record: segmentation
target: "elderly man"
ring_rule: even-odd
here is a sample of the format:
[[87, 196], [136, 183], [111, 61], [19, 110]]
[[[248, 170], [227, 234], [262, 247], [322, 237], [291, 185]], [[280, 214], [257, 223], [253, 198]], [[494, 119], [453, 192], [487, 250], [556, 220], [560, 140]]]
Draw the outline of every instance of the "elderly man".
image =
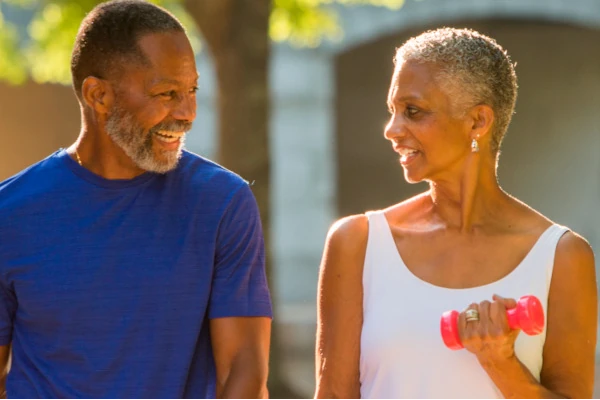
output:
[[184, 138], [195, 118], [197, 74], [194, 55], [182, 25], [166, 10], [140, 0], [127, 0], [102, 3], [86, 16], [77, 35], [71, 63], [74, 90], [81, 106], [82, 125], [78, 140], [66, 150], [61, 150], [0, 184], [0, 364], [5, 372], [11, 350], [13, 362], [4, 387], [9, 397], [167, 398], [202, 397], [265, 397], [271, 317], [271, 303], [264, 270], [264, 247], [259, 215], [251, 189], [242, 178], [216, 164], [182, 149]]

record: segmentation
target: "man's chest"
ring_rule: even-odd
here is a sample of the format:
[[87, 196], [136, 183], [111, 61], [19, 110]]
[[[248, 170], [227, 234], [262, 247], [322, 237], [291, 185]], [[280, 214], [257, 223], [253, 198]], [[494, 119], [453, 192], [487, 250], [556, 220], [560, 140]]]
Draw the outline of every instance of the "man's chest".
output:
[[150, 213], [143, 219], [136, 215], [105, 214], [95, 217], [54, 219], [51, 228], [36, 223], [20, 226], [6, 245], [1, 264], [5, 283], [14, 291], [18, 304], [17, 318], [43, 327], [62, 324], [67, 318], [75, 317], [90, 328], [94, 326], [94, 315], [106, 315], [106, 310], [119, 310], [119, 315], [128, 315], [122, 310], [130, 310], [131, 315], [148, 314], [162, 310], [170, 304], [178, 304], [181, 299], [200, 305], [207, 302], [212, 278], [216, 239], [215, 229], [211, 229], [211, 222], [179, 217], [176, 213], [170, 216], [153, 217]]

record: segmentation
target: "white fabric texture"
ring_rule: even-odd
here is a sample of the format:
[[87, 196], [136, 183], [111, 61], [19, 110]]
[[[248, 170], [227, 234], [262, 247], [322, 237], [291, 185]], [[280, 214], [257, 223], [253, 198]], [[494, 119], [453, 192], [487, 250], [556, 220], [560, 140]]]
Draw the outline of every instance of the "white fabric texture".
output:
[[[501, 394], [473, 355], [466, 350], [453, 351], [445, 347], [440, 334], [440, 316], [447, 310], [464, 310], [470, 303], [492, 299], [493, 293], [517, 299], [524, 295], [534, 295], [540, 300], [546, 316], [548, 295], [554, 262], [555, 251], [560, 238], [568, 229], [558, 225], [551, 225], [539, 238], [528, 254], [512, 272], [498, 281], [482, 286], [466, 289], [452, 289], [440, 287], [426, 282], [417, 277], [407, 268], [398, 251], [383, 211], [368, 212], [369, 230], [363, 277], [363, 311], [364, 317], [361, 338], [360, 375], [362, 398], [503, 398]], [[541, 335], [529, 336], [522, 332], [518, 336], [515, 346], [516, 355], [538, 380], [541, 372], [543, 347], [546, 333], [545, 328]]]

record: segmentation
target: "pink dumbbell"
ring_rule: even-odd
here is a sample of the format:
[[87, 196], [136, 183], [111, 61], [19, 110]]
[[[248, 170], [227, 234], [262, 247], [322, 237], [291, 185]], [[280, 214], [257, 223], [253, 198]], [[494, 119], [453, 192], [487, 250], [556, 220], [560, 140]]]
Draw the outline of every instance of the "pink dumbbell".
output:
[[[507, 314], [508, 324], [511, 329], [520, 329], [528, 335], [535, 335], [539, 334], [543, 331], [545, 318], [543, 309], [539, 300], [534, 296], [528, 295], [520, 298], [517, 302], [517, 307], [507, 310]], [[446, 346], [453, 350], [458, 350], [463, 348], [459, 334], [457, 325], [459, 312], [455, 310], [444, 312], [441, 318], [440, 326], [442, 338]]]

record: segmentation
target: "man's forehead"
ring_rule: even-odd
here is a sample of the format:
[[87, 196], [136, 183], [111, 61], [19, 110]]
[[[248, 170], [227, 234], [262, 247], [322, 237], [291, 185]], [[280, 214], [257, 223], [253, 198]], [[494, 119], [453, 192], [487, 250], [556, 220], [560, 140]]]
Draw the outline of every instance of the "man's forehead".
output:
[[140, 36], [137, 41], [139, 47], [146, 56], [150, 57], [163, 55], [161, 53], [184, 53], [193, 55], [193, 51], [189, 40], [185, 32], [175, 31], [148, 33]]
[[159, 86], [196, 86], [199, 78], [199, 74], [194, 65], [187, 66], [174, 63], [170, 66], [168, 66], [152, 63], [142, 63], [130, 62], [123, 64], [119, 78], [120, 83], [126, 86], [140, 86], [148, 89]]
[[195, 57], [188, 39], [184, 32], [173, 31], [173, 32], [156, 33], [144, 35], [138, 39], [138, 46], [145, 60], [145, 65], [139, 65], [139, 72], [144, 73], [146, 81], [153, 84], [162, 83], [178, 83], [194, 81], [198, 79], [198, 73], [196, 68]]
[[169, 69], [180, 68], [189, 73], [192, 71], [196, 73], [195, 56], [192, 47], [185, 33], [176, 31], [174, 32], [169, 32], [144, 35], [138, 39], [138, 46], [140, 51], [151, 66], [159, 69], [164, 68]]
[[[149, 80], [150, 85], [179, 85], [183, 83], [180, 75], [177, 78], [169, 77], [162, 75], [156, 75]], [[198, 71], [195, 74], [190, 76], [190, 79], [197, 83], [199, 76]]]

